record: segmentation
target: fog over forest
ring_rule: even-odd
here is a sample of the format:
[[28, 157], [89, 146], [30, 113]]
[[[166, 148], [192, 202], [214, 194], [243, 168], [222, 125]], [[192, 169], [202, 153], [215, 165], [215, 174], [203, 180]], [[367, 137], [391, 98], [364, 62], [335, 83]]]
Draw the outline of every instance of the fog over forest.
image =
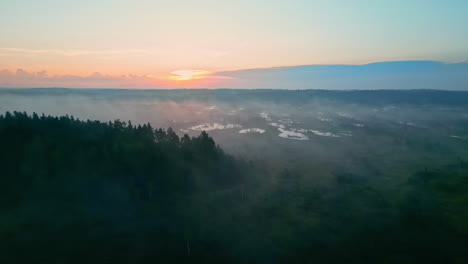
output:
[[[186, 133], [192, 136], [197, 135], [203, 130], [208, 132], [218, 143], [232, 154], [251, 159], [262, 157], [266, 154], [274, 156], [282, 160], [299, 160], [322, 159], [333, 161], [337, 159], [344, 160], [366, 153], [371, 157], [375, 156], [368, 151], [385, 151], [386, 155], [393, 155], [402, 158], [402, 152], [408, 152], [408, 159], [417, 155], [404, 141], [412, 139], [422, 144], [444, 143], [449, 151], [456, 155], [458, 146], [466, 141], [466, 130], [468, 99], [466, 92], [446, 92], [426, 90], [412, 91], [354, 91], [348, 92], [326, 91], [220, 90], [145, 90], [139, 91], [123, 90], [47, 89], [12, 89], [0, 91], [0, 111], [17, 111], [58, 116], [67, 115], [84, 120], [99, 120], [105, 122], [115, 120], [130, 121], [134, 124], [142, 124], [149, 123], [157, 128], [173, 128], [179, 136]], [[446, 155], [440, 152], [432, 154]], [[372, 145], [368, 142], [379, 142]]]
[[[296, 263], [462, 263], [468, 259], [463, 247], [468, 241], [468, 219], [466, 214], [468, 177], [468, 92], [425, 90], [336, 91], [314, 90], [163, 90], [61, 89], [0, 89], [0, 98], [2, 155], [7, 177], [1, 178], [10, 202], [2, 204], [0, 231], [7, 238], [0, 241], [10, 252], [0, 257], [10, 261], [24, 246], [37, 253], [33, 256], [22, 256], [25, 261], [103, 261], [144, 263], [154, 261], [170, 262], [281, 263], [287, 260]], [[33, 241], [44, 241], [39, 237], [48, 234], [54, 242], [70, 237], [74, 248], [54, 244], [58, 251], [53, 254]], [[72, 226], [81, 227], [89, 233], [79, 234]], [[49, 213], [36, 212], [41, 207]], [[53, 227], [56, 219], [62, 225]], [[78, 252], [89, 252], [80, 257]]]
[[229, 264], [468, 264], [468, 1], [391, 0], [299, 0], [285, 1], [251, 0], [222, 1], [104, 0], [90, 1], [44, 0], [0, 0], [0, 264], [176, 264], [180, 263]]

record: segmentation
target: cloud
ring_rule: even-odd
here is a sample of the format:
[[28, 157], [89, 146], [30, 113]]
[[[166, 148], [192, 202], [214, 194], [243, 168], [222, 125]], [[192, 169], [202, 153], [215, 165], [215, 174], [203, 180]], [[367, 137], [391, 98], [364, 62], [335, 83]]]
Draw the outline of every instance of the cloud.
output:
[[14, 74], [12, 72], [6, 69], [2, 70], [0, 72], [0, 78], [5, 78], [10, 77]]
[[115, 76], [96, 72], [87, 76], [65, 75], [49, 75], [46, 71], [34, 72], [29, 72], [23, 69], [0, 71], [0, 87], [54, 87], [77, 88], [139, 88], [152, 89], [173, 87], [182, 88], [244, 88], [253, 89], [257, 88], [278, 89], [331, 89], [340, 90], [363, 89], [431, 89], [454, 90], [468, 90], [468, 63], [445, 63], [429, 61], [400, 61], [398, 62], [385, 62], [360, 65], [312, 65], [258, 69], [252, 69], [218, 72], [212, 72], [197, 70], [174, 71], [166, 76], [142, 75], [131, 74]]
[[150, 55], [155, 53], [155, 51], [142, 49], [127, 49], [105, 50], [100, 50], [78, 49], [36, 49], [14, 48], [10, 48], [0, 47], [0, 56], [16, 56], [21, 55], [25, 56], [38, 55], [55, 55], [73, 57], [73, 56], [96, 55], [109, 55], [132, 54], [146, 54]]
[[24, 78], [22, 79], [29, 78], [33, 78], [37, 76], [38, 75], [32, 74], [22, 69], [17, 69], [15, 76], [19, 78]]
[[366, 64], [362, 65], [311, 65], [255, 69], [251, 69], [232, 71], [217, 72], [216, 76], [231, 77], [227, 79], [219, 79], [214, 88], [257, 88], [280, 89], [331, 89], [340, 90], [363, 89], [432, 89], [455, 90], [468, 90], [468, 63], [446, 63], [431, 61], [392, 61]]
[[6, 69], [4, 70], [0, 70], [0, 87], [12, 88], [23, 87], [53, 87], [76, 88], [164, 88], [168, 86], [162, 82], [157, 82], [153, 79], [145, 76], [133, 75], [122, 75], [118, 76], [106, 75], [96, 72], [88, 76], [64, 75], [57, 75], [51, 76], [45, 71], [33, 72], [29, 72], [23, 69], [18, 69], [14, 72]]

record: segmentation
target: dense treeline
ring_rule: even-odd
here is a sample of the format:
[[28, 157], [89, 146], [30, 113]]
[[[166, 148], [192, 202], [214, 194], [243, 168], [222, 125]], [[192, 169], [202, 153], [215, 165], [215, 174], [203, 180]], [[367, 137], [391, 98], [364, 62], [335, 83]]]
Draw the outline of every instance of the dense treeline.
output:
[[[131, 252], [125, 251], [130, 245], [158, 256], [177, 256], [179, 248], [170, 248], [179, 245], [186, 256], [186, 236], [184, 213], [196, 195], [211, 190], [226, 190], [241, 184], [248, 173], [249, 165], [226, 155], [204, 131], [197, 137], [184, 136], [180, 139], [173, 130], [153, 129], [150, 124], [138, 125], [117, 121], [106, 123], [95, 121], [81, 121], [68, 116], [56, 117], [15, 112], [0, 116], [0, 165], [1, 169], [0, 186], [2, 197], [0, 204], [2, 211], [0, 222], [1, 247], [28, 261], [55, 259], [67, 262], [109, 261], [113, 263], [124, 260], [113, 256], [132, 256]], [[154, 245], [155, 249], [139, 248]], [[171, 245], [171, 239], [181, 239]], [[20, 253], [26, 249], [29, 253], [24, 255]], [[148, 235], [148, 238], [135, 238]], [[157, 232], [150, 236], [151, 231]]]
[[136, 126], [125, 122], [80, 121], [71, 117], [55, 117], [15, 112], [0, 116], [0, 263], [9, 263], [245, 263], [467, 263], [466, 247], [468, 240], [468, 163], [462, 159], [438, 170], [423, 170], [410, 177], [407, 182], [385, 191], [376, 184], [374, 178], [338, 170], [326, 184], [311, 181], [311, 174], [319, 173], [292, 168], [275, 175], [266, 174], [267, 169], [225, 154], [204, 131], [199, 137], [179, 136], [172, 130], [154, 129], [148, 124]]
[[204, 131], [199, 137], [191, 138], [186, 134], [180, 139], [173, 130], [153, 129], [150, 124], [134, 126], [132, 124], [119, 121], [104, 123], [97, 121], [85, 121], [76, 120], [72, 117], [54, 117], [34, 114], [30, 117], [23, 113], [16, 112], [12, 114], [8, 113], [0, 118], [1, 140], [3, 150], [0, 154], [3, 171], [9, 177], [3, 177], [3, 185], [9, 189], [15, 201], [6, 201], [10, 204], [21, 199], [21, 195], [27, 192], [27, 185], [42, 181], [76, 178], [93, 180], [102, 177], [123, 182], [132, 189], [132, 194], [143, 199], [150, 199], [154, 196], [163, 195], [167, 192], [189, 192], [202, 187], [197, 185], [196, 178], [203, 174], [205, 184], [207, 179], [212, 183], [222, 186], [238, 182], [242, 174], [238, 172], [231, 157], [226, 155]]

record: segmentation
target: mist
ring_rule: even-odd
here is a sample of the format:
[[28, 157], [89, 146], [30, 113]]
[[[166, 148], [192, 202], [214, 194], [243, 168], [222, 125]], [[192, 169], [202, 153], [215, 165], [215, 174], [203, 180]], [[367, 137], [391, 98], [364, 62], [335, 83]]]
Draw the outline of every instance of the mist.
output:
[[[7, 201], [0, 204], [6, 213], [0, 215], [6, 224], [0, 226], [0, 244], [10, 252], [0, 257], [31, 262], [39, 257], [43, 259], [88, 262], [110, 259], [119, 264], [130, 257], [139, 263], [159, 261], [168, 262], [238, 263], [263, 262], [374, 263], [384, 259], [391, 263], [405, 261], [409, 263], [467, 259], [465, 250], [466, 218], [464, 214], [468, 149], [468, 92], [426, 90], [335, 91], [315, 90], [296, 91], [282, 90], [133, 90], [91, 89], [0, 89], [0, 143], [2, 147], [0, 164], [8, 177], [0, 178]], [[25, 248], [33, 249], [37, 254], [18, 256]], [[89, 254], [81, 254], [89, 245], [98, 250]], [[55, 241], [72, 241], [72, 247]], [[55, 251], [47, 250], [52, 242]], [[46, 236], [49, 243], [40, 243]], [[48, 208], [47, 214], [38, 208]]]
[[[420, 160], [422, 155], [434, 165], [448, 158], [447, 154], [460, 157], [465, 151], [459, 144], [466, 144], [468, 116], [466, 112], [468, 99], [465, 93], [430, 91], [391, 92], [385, 96], [380, 95], [386, 91], [343, 92], [277, 91], [262, 90], [252, 91], [230, 90], [174, 90], [170, 91], [150, 90], [137, 91], [123, 90], [33, 89], [1, 90], [0, 111], [17, 111], [58, 116], [67, 115], [84, 120], [99, 120], [105, 122], [116, 120], [129, 121], [135, 125], [148, 123], [157, 128], [173, 128], [177, 134], [195, 136], [205, 129], [227, 152], [249, 160], [261, 160], [284, 168], [297, 165], [315, 167], [356, 166], [356, 160], [366, 161], [382, 154], [391, 166], [414, 160]], [[410, 140], [422, 145], [444, 142], [444, 151], [425, 153], [406, 144]], [[387, 168], [380, 163], [378, 169], [382, 174]], [[373, 166], [371, 161], [365, 166]]]

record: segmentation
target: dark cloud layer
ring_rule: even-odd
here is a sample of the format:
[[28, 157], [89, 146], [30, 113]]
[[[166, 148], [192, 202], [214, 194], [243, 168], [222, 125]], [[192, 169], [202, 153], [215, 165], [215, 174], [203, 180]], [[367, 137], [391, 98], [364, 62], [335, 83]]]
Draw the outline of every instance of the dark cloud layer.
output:
[[459, 63], [447, 64], [439, 62], [425, 61], [399, 61], [397, 62], [384, 62], [361, 65], [312, 65], [289, 67], [282, 67], [266, 69], [257, 69], [223, 72], [219, 72], [218, 75], [229, 77], [225, 83], [225, 88], [261, 88], [284, 89], [378, 89], [433, 89], [456, 90], [468, 90], [468, 63]]

